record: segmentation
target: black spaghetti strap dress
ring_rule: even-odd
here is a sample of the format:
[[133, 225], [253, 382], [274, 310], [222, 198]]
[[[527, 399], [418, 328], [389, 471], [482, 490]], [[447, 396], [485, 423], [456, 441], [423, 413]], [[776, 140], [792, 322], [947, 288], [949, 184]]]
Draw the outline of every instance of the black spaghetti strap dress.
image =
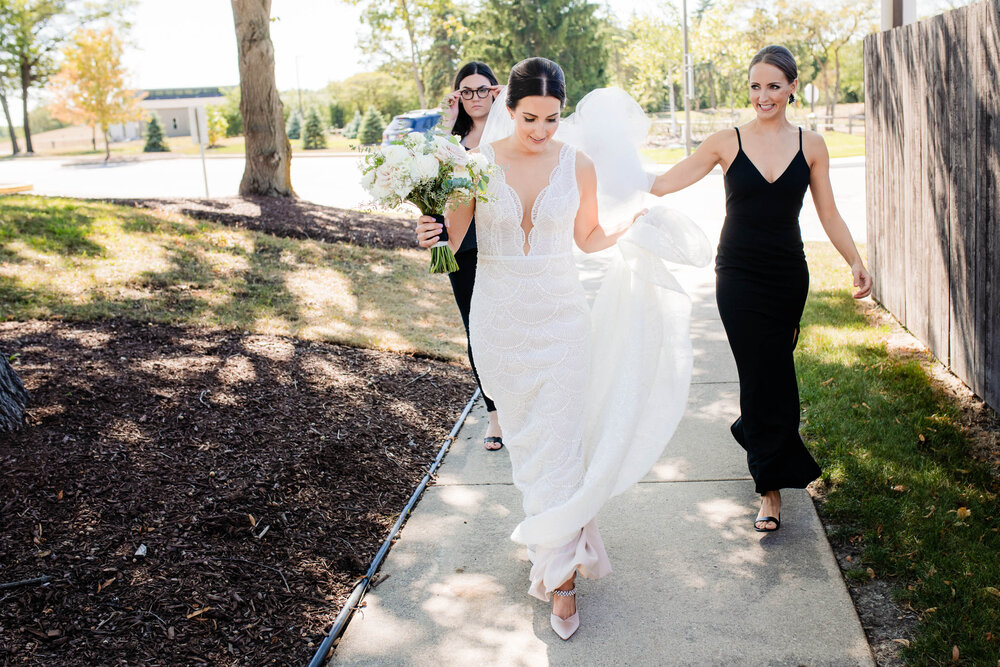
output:
[[777, 181], [768, 182], [743, 151], [738, 129], [739, 152], [725, 174], [726, 214], [716, 258], [716, 289], [718, 308], [739, 371], [741, 415], [730, 428], [735, 439], [746, 450], [748, 465], [758, 493], [785, 488], [804, 488], [822, 472], [799, 436], [800, 407], [793, 353], [798, 337], [800, 320], [808, 291], [809, 277], [798, 219], [810, 178], [810, 169], [802, 151], [802, 132], [799, 128], [799, 150]]

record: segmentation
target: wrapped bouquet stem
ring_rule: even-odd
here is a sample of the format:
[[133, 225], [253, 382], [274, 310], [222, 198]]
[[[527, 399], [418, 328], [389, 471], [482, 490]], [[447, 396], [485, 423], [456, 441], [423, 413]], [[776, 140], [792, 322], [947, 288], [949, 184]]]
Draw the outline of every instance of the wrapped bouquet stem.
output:
[[362, 178], [361, 184], [379, 205], [390, 209], [397, 208], [405, 202], [415, 205], [423, 215], [433, 216], [442, 224], [443, 230], [438, 243], [432, 248], [430, 272], [435, 273], [448, 273], [459, 269], [449, 244], [443, 215], [447, 208], [476, 198], [485, 202], [487, 184], [494, 167], [480, 154], [468, 154], [455, 137], [436, 133], [423, 134], [411, 133], [387, 145], [375, 149], [366, 155], [361, 164]]

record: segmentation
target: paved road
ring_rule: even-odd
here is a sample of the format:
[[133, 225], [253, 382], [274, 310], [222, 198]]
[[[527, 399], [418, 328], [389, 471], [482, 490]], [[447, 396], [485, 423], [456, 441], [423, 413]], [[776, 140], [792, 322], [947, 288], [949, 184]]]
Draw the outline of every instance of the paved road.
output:
[[[81, 159], [27, 158], [0, 161], [0, 182], [32, 182], [38, 194], [83, 197], [204, 197], [204, 187], [200, 158], [175, 157], [171, 158], [104, 164], [100, 162], [81, 164]], [[321, 204], [349, 208], [362, 207], [368, 198], [358, 182], [357, 156], [297, 156], [292, 160], [292, 182], [300, 197]], [[865, 240], [865, 182], [863, 157], [833, 160], [831, 176], [839, 207], [855, 238], [860, 242]], [[717, 238], [724, 214], [724, 192], [721, 171], [717, 169], [702, 181], [682, 192], [668, 197], [665, 203], [693, 215], [697, 212], [712, 221], [706, 229], [712, 239]], [[243, 171], [243, 157], [212, 157], [207, 162], [210, 195], [215, 196], [231, 196], [236, 194]], [[827, 240], [808, 196], [801, 219], [804, 240]], [[654, 171], [665, 171], [666, 165], [652, 165]]]

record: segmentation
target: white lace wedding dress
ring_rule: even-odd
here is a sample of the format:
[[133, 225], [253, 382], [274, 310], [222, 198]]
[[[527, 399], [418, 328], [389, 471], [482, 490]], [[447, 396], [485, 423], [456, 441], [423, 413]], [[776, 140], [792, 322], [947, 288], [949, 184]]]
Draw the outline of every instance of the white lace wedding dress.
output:
[[[522, 492], [525, 517], [511, 537], [528, 547], [532, 562], [529, 593], [543, 600], [575, 572], [597, 578], [610, 572], [610, 563], [594, 519], [604, 503], [642, 478], [661, 453], [682, 415], [690, 381], [692, 354], [689, 335], [690, 301], [663, 262], [707, 262], [707, 242], [697, 230], [663, 212], [642, 218], [619, 241], [620, 252], [608, 272], [592, 308], [588, 306], [573, 257], [573, 227], [580, 200], [576, 175], [576, 148], [563, 143], [555, 169], [532, 207], [527, 239], [522, 229], [523, 203], [500, 171], [488, 184], [489, 202], [476, 202], [478, 265], [470, 316], [470, 335], [483, 388], [495, 401], [512, 465], [514, 485]], [[481, 143], [481, 152], [495, 164], [493, 145]]]

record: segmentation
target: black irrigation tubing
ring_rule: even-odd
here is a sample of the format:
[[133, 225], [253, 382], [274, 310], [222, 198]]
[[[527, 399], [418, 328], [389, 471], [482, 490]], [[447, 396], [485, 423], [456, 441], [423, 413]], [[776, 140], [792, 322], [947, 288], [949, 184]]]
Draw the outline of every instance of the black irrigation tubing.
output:
[[327, 658], [333, 643], [343, 632], [354, 610], [370, 585], [373, 577], [380, 566], [392, 543], [400, 529], [446, 454], [480, 394], [480, 390], [477, 388], [447, 437], [443, 441], [436, 458], [415, 490], [375, 556], [365, 575], [355, 586], [351, 594], [336, 618], [333, 625], [309, 663], [309, 667], [320, 667]]

